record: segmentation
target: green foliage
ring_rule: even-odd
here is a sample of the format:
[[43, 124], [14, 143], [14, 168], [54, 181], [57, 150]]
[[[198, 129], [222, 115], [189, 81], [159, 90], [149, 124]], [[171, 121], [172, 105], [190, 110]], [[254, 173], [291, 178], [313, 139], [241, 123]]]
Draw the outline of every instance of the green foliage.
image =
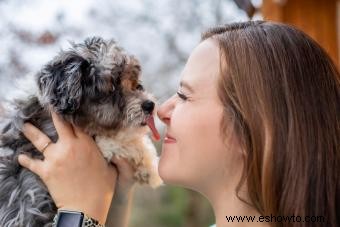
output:
[[146, 187], [139, 187], [136, 192], [132, 214], [132, 218], [130, 222], [130, 227], [189, 227], [193, 226], [198, 227], [206, 227], [213, 222], [214, 216], [211, 207], [204, 197], [194, 192], [182, 188], [169, 186], [164, 186], [156, 190], [153, 190]]

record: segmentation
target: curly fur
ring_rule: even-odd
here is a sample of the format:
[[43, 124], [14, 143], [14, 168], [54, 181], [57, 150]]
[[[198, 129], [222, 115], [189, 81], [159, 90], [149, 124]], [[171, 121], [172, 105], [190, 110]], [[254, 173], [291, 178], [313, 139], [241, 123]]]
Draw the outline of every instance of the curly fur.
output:
[[[17, 158], [20, 153], [25, 153], [35, 158], [44, 159], [43, 155], [21, 134], [22, 125], [26, 122], [32, 123], [46, 134], [55, 142], [58, 138], [56, 131], [51, 120], [50, 111], [54, 111], [61, 115], [64, 119], [76, 125], [94, 137], [105, 157], [110, 160], [113, 155], [128, 158], [136, 168], [136, 179], [141, 183], [147, 183], [154, 187], [160, 185], [161, 181], [157, 173], [157, 157], [155, 149], [147, 135], [146, 119], [154, 114], [154, 109], [143, 109], [143, 102], [154, 100], [150, 94], [146, 93], [140, 84], [140, 74], [141, 68], [136, 58], [128, 54], [112, 40], [106, 41], [96, 36], [80, 44], [73, 44], [70, 50], [62, 51], [37, 74], [35, 78], [29, 77], [26, 81], [35, 82], [34, 87], [29, 89], [29, 94], [24, 92], [23, 97], [13, 96], [14, 100], [8, 103], [6, 115], [0, 121], [0, 227], [31, 226], [51, 226], [53, 217], [56, 213], [57, 209], [46, 187], [38, 176], [18, 164]], [[29, 83], [23, 83], [26, 89]]]

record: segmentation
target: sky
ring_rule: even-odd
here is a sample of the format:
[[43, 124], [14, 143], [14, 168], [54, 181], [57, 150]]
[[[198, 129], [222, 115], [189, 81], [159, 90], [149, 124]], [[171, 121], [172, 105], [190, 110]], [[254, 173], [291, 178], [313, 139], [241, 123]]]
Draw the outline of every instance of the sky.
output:
[[[113, 38], [130, 53], [138, 57], [142, 65], [142, 79], [145, 87], [149, 90], [162, 102], [176, 91], [181, 72], [191, 51], [199, 42], [201, 32], [214, 25], [248, 20], [246, 14], [238, 8], [232, 0], [164, 0], [160, 1], [148, 0], [60, 0], [56, 1], [42, 0], [0, 0], [0, 58], [0, 100], [10, 92], [17, 89], [12, 82], [29, 73], [34, 74], [45, 64], [62, 49], [68, 49], [70, 46], [69, 41], [82, 42], [86, 37], [99, 36], [108, 39]], [[254, 4], [259, 4], [260, 0], [255, 0]]]

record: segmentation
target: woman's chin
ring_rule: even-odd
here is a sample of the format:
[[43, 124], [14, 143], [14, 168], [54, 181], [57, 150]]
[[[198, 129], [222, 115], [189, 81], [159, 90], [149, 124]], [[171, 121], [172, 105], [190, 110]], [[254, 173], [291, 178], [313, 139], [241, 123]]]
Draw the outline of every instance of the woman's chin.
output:
[[183, 167], [180, 161], [179, 153], [176, 147], [169, 147], [171, 146], [165, 147], [163, 146], [158, 166], [158, 171], [159, 175], [165, 184], [176, 186], [185, 186], [182, 184], [186, 182], [184, 178], [187, 178], [185, 167]]
[[177, 168], [175, 166], [178, 160], [176, 160], [176, 154], [177, 152], [173, 149], [170, 150], [170, 149], [163, 146], [159, 161], [158, 167], [158, 171], [160, 176], [163, 180], [165, 182], [164, 180], [168, 179], [171, 175], [173, 175]]
[[163, 162], [162, 163], [162, 159], [161, 159], [158, 166], [158, 172], [161, 179], [162, 179], [165, 184], [172, 185], [177, 185], [178, 183], [178, 176], [176, 176], [175, 170], [168, 161], [163, 160], [165, 162]]
[[185, 178], [188, 178], [184, 175], [185, 176], [181, 176], [177, 171], [178, 171], [178, 167], [176, 172], [176, 168], [174, 168], [170, 166], [165, 166], [160, 164], [158, 168], [158, 170], [160, 177], [166, 185], [176, 186], [188, 188], [187, 183]]
[[165, 165], [167, 164], [163, 158], [161, 157], [159, 162], [158, 169], [159, 176], [160, 176], [164, 183], [168, 184], [169, 174], [170, 176], [168, 169], [170, 168]]

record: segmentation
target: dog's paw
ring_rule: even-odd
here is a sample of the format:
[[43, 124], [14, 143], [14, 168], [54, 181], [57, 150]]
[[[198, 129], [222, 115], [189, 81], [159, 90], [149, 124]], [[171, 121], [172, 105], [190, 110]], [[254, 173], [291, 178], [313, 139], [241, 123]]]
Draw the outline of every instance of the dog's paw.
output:
[[151, 186], [152, 188], [156, 188], [162, 185], [163, 183], [162, 179], [160, 177], [157, 172], [155, 172], [146, 168], [138, 168], [136, 172], [135, 173], [134, 177], [137, 182], [141, 184], [147, 184]]
[[146, 168], [138, 168], [135, 173], [134, 176], [135, 179], [138, 183], [143, 184], [149, 184], [150, 176], [150, 174]]
[[149, 181], [149, 185], [153, 188], [156, 188], [164, 184], [163, 183], [163, 182], [159, 175], [156, 172], [155, 174], [151, 174]]

